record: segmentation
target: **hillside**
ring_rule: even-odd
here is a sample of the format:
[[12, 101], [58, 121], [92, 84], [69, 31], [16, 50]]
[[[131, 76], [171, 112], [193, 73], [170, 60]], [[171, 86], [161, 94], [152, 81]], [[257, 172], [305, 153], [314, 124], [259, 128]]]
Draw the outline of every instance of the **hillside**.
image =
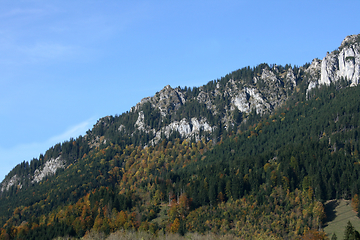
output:
[[100, 119], [86, 135], [55, 145], [37, 159], [19, 164], [9, 173], [1, 184], [0, 213], [1, 239], [51, 239], [57, 236], [73, 236], [80, 237], [90, 230], [108, 233], [121, 229], [146, 231], [154, 235], [161, 231], [184, 234], [189, 232], [227, 234], [245, 238], [265, 237], [276, 239], [297, 239], [309, 234], [322, 236], [325, 232], [319, 231], [325, 219], [323, 202], [332, 199], [350, 199], [359, 193], [359, 154], [360, 144], [358, 138], [360, 120], [359, 53], [360, 35], [354, 35], [345, 38], [340, 47], [321, 60], [316, 59], [300, 67], [261, 64], [252, 68], [248, 67], [237, 70], [198, 88], [174, 88], [167, 86], [152, 97], [145, 98], [128, 112]]

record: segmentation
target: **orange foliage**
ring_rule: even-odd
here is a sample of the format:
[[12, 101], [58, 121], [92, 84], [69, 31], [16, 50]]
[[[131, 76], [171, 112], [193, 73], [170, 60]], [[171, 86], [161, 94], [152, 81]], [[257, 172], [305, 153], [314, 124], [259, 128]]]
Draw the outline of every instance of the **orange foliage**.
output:
[[358, 194], [355, 194], [353, 198], [351, 200], [351, 205], [356, 212], [358, 211], [359, 199], [359, 198]]
[[328, 239], [325, 233], [326, 232], [314, 230], [310, 230], [308, 231], [303, 235], [302, 239], [305, 240], [323, 240]]

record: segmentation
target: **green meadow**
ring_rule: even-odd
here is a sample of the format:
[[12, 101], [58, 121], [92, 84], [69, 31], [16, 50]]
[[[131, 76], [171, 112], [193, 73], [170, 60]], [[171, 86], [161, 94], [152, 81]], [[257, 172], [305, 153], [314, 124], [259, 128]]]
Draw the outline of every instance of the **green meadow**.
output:
[[344, 235], [345, 228], [349, 220], [357, 231], [360, 231], [360, 219], [356, 216], [357, 214], [351, 206], [351, 200], [329, 200], [325, 205], [325, 211], [327, 216], [327, 220], [324, 225], [324, 230], [331, 240], [333, 233], [335, 233], [338, 240], [343, 239]]

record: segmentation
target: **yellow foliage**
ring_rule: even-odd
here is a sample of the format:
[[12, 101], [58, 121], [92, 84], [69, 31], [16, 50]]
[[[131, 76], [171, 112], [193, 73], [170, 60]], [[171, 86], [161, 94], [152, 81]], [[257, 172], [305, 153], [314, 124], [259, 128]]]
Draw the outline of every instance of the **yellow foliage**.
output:
[[177, 217], [171, 225], [170, 228], [170, 232], [175, 233], [177, 233], [179, 229], [180, 225], [180, 222], [178, 218]]
[[353, 198], [351, 200], [351, 205], [354, 209], [356, 212], [358, 209], [359, 202], [359, 198], [358, 194], [355, 194]]

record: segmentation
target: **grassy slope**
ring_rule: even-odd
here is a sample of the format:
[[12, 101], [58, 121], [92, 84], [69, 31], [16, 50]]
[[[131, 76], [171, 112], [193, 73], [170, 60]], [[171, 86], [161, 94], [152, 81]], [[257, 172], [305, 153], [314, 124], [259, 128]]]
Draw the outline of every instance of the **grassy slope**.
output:
[[324, 223], [326, 224], [324, 230], [328, 235], [330, 239], [335, 232], [339, 240], [344, 238], [344, 234], [345, 228], [349, 220], [357, 231], [360, 231], [360, 219], [356, 215], [356, 213], [351, 206], [351, 200], [330, 200], [325, 205], [325, 209], [327, 217], [328, 222]]

